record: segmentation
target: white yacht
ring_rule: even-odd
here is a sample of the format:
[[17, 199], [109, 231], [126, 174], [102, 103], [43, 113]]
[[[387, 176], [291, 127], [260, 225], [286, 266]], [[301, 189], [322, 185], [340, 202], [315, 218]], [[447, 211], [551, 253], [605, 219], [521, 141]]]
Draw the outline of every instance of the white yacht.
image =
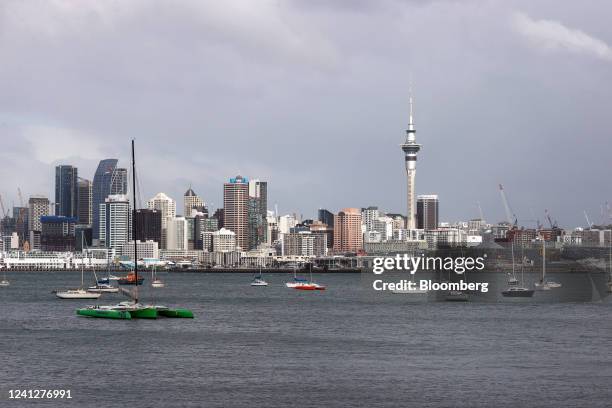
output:
[[[3, 278], [0, 282], [0, 287], [8, 287], [10, 284], [6, 277], [6, 271], [4, 271]], [[0, 265], [0, 269], [2, 269], [5, 267], [2, 265]]]

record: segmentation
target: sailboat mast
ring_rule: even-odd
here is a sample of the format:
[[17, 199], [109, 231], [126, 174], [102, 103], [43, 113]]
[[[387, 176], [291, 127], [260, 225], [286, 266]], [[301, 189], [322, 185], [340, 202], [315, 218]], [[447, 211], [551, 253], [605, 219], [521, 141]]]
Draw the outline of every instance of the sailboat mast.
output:
[[138, 267], [137, 262], [138, 258], [137, 253], [137, 243], [135, 237], [135, 219], [136, 193], [135, 161], [134, 144], [134, 138], [131, 142], [132, 166], [132, 186], [133, 192], [133, 210], [131, 222], [132, 224], [132, 236], [134, 244], [134, 270], [136, 286], [134, 293], [135, 293], [135, 303], [138, 303]]
[[546, 242], [543, 236], [542, 235], [543, 248], [542, 252], [543, 256], [543, 261], [542, 259], [543, 264], [542, 273], [542, 280], [544, 281], [546, 273]]

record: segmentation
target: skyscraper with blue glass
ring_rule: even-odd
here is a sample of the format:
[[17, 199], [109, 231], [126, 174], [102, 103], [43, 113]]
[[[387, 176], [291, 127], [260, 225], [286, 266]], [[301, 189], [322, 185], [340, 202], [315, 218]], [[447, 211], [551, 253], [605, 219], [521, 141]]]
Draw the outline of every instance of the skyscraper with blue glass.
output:
[[57, 165], [55, 171], [55, 215], [69, 217], [77, 217], [78, 213], [78, 169], [70, 165]]
[[100, 161], [94, 176], [92, 190], [92, 238], [98, 241], [100, 234], [100, 213], [100, 204], [104, 203], [106, 198], [110, 195], [127, 194], [127, 170], [123, 168], [117, 168], [118, 159], [105, 159]]

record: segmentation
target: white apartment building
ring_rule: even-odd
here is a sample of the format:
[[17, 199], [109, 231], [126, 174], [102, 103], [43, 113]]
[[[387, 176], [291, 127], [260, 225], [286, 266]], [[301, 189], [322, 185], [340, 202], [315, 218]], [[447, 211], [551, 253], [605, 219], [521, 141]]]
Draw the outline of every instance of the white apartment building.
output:
[[127, 195], [109, 195], [105, 200], [105, 202], [100, 204], [99, 211], [99, 223], [100, 227], [99, 236], [99, 241], [102, 246], [113, 249], [120, 250], [124, 243], [128, 242], [131, 238], [131, 210], [129, 201]]
[[[150, 240], [143, 242], [138, 240], [136, 241], [138, 256], [139, 259], [146, 258], [159, 259], [159, 246], [157, 242]], [[121, 255], [133, 261], [134, 257], [134, 240], [128, 242], [123, 245], [121, 251]]]
[[168, 218], [166, 221], [166, 231], [167, 241], [166, 249], [175, 250], [181, 250], [188, 249], [188, 228], [187, 221], [185, 217], [176, 217], [172, 218]]
[[223, 228], [219, 230], [212, 233], [212, 240], [213, 252], [232, 252], [236, 250], [236, 234], [228, 229]]

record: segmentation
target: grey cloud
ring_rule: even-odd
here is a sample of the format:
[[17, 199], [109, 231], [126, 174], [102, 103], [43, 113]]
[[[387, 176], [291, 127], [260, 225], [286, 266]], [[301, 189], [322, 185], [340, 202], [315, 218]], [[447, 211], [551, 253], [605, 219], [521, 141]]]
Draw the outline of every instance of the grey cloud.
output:
[[[607, 115], [611, 83], [609, 62], [581, 53], [541, 53], [531, 47], [509, 22], [518, 10], [536, 21], [554, 20], [608, 44], [612, 36], [606, 17], [611, 7], [603, 1], [576, 13], [574, 4], [518, 2], [355, 2], [315, 4], [308, 2], [180, 2], [149, 1], [73, 3], [8, 1], [0, 5], [0, 124], [2, 142], [0, 192], [14, 200], [17, 184], [28, 194], [52, 188], [53, 162], [78, 161], [82, 175], [92, 177], [98, 154], [127, 162], [130, 138], [136, 137], [144, 199], [162, 190], [178, 200], [190, 182], [207, 201], [220, 205], [222, 182], [237, 173], [269, 180], [270, 203], [278, 203], [281, 210], [313, 216], [317, 207], [379, 206], [390, 211], [404, 211], [404, 173], [401, 149], [406, 124], [409, 78], [413, 77], [418, 142], [423, 143], [417, 169], [417, 193], [439, 193], [443, 220], [463, 219], [478, 215], [475, 202], [480, 201], [487, 217], [494, 221], [504, 218], [496, 183], [503, 182], [516, 213], [525, 220], [547, 208], [564, 224], [581, 224], [584, 209], [595, 215], [603, 201], [611, 199], [607, 179], [610, 144]], [[89, 145], [56, 153], [56, 161], [35, 154], [59, 133], [91, 141]], [[33, 128], [40, 130], [34, 137], [23, 138]]]

